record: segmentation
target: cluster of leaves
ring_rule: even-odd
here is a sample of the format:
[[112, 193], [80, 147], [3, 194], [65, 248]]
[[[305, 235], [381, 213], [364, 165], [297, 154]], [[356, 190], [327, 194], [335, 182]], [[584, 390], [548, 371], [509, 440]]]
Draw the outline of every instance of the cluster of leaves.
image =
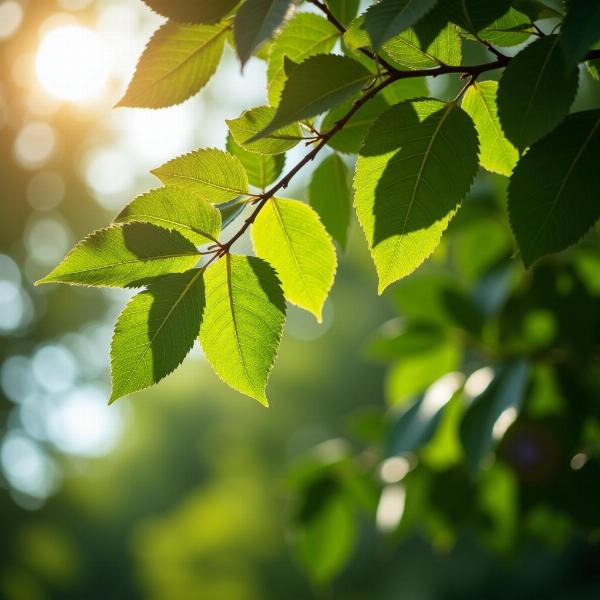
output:
[[326, 583], [350, 565], [367, 545], [374, 544], [373, 524], [392, 547], [415, 535], [426, 537], [437, 549], [448, 551], [458, 540], [473, 536], [487, 549], [512, 557], [541, 543], [558, 550], [575, 538], [597, 540], [600, 522], [596, 501], [600, 479], [600, 310], [600, 256], [597, 233], [573, 250], [526, 272], [511, 256], [512, 240], [502, 217], [504, 209], [493, 194], [468, 199], [445, 237], [443, 254], [414, 276], [403, 280], [389, 295], [398, 315], [374, 333], [365, 350], [368, 359], [387, 365], [385, 391], [387, 407], [366, 406], [348, 419], [348, 436], [323, 442], [293, 468], [290, 480], [296, 502], [293, 514], [294, 548], [315, 583]]
[[[347, 162], [336, 153], [329, 154], [313, 173], [309, 204], [278, 196], [294, 177], [326, 148], [357, 156], [354, 174], [354, 207], [379, 275], [379, 292], [417, 269], [434, 250], [469, 190], [479, 167], [510, 177], [507, 209], [521, 257], [528, 266], [542, 256], [577, 243], [600, 216], [600, 206], [593, 198], [600, 172], [595, 166], [600, 152], [600, 109], [568, 115], [578, 87], [578, 62], [599, 57], [594, 47], [600, 34], [600, 10], [593, 0], [569, 1], [566, 16], [534, 0], [380, 0], [358, 16], [359, 0], [306, 1], [322, 14], [301, 11], [301, 0], [145, 0], [149, 7], [169, 19], [151, 38], [120, 106], [158, 108], [180, 103], [200, 91], [218, 68], [226, 43], [232, 43], [243, 66], [253, 54], [267, 61], [268, 105], [252, 108], [228, 123], [227, 150], [201, 149], [171, 161], [153, 171], [164, 185], [129, 203], [112, 225], [85, 238], [43, 282], [146, 288], [127, 305], [117, 322], [112, 347], [113, 400], [156, 383], [179, 365], [198, 337], [212, 368], [231, 387], [267, 405], [265, 389], [283, 329], [287, 300], [313, 313], [318, 320], [333, 283], [337, 262], [333, 239], [343, 251], [352, 214]], [[453, 101], [427, 98], [426, 77], [460, 75], [467, 83]], [[472, 65], [462, 58], [464, 44], [475, 43], [488, 51], [489, 62]], [[302, 141], [313, 148], [283, 176], [286, 152]], [[256, 257], [231, 254], [232, 245], [250, 229]], [[219, 240], [223, 227], [238, 219], [240, 227], [228, 241]], [[482, 75], [504, 69], [500, 81], [481, 81]], [[548, 18], [557, 32], [545, 34], [537, 23]], [[502, 53], [497, 47], [519, 47], [514, 58]], [[597, 63], [589, 63], [590, 72], [597, 75]], [[247, 205], [252, 214], [240, 216]]]

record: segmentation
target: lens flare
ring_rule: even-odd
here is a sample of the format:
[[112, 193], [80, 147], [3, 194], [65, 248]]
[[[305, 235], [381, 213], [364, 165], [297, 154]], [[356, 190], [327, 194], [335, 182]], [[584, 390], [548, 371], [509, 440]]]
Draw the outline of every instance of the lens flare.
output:
[[92, 31], [80, 26], [62, 26], [48, 32], [42, 40], [36, 56], [36, 71], [38, 79], [45, 90], [59, 99], [72, 102], [83, 102], [92, 100], [98, 97], [104, 92], [109, 76], [109, 61], [107, 52], [100, 37]]

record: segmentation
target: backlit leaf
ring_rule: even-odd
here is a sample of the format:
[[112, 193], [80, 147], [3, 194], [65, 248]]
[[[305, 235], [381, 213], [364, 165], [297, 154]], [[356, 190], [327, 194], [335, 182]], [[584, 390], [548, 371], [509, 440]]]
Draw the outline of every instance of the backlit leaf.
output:
[[515, 146], [522, 150], [554, 128], [567, 114], [577, 92], [578, 78], [577, 68], [568, 68], [557, 35], [540, 38], [522, 51], [511, 61], [505, 70], [499, 84], [497, 100], [499, 117], [506, 136]]
[[272, 121], [249, 141], [253, 141], [264, 137], [290, 123], [314, 116], [324, 112], [360, 91], [363, 86], [372, 78], [372, 74], [359, 63], [349, 58], [337, 55], [319, 55], [310, 58], [299, 64], [293, 71], [286, 82], [279, 106]]
[[263, 208], [252, 226], [252, 239], [257, 256], [263, 258], [276, 269], [282, 284], [284, 294], [287, 300], [313, 313], [319, 322], [322, 320], [322, 309], [333, 283], [337, 262], [335, 250], [328, 234], [315, 211], [309, 206], [299, 201], [277, 198], [271, 198]]
[[181, 103], [197, 93], [210, 79], [216, 70], [222, 54], [228, 28], [228, 24], [210, 25], [184, 25], [169, 21], [154, 34], [141, 57], [134, 76], [125, 95], [117, 106], [126, 107], [161, 108]]
[[172, 185], [196, 194], [204, 199], [216, 204], [233, 199], [248, 192], [248, 181], [246, 173], [239, 159], [226, 152], [212, 148], [198, 150], [174, 159], [152, 171], [165, 185]]
[[186, 0], [144, 0], [145, 3], [157, 13], [174, 21], [186, 23], [215, 23], [219, 21], [231, 11], [239, 2], [239, 0], [198, 0], [194, 1]]
[[355, 205], [359, 221], [364, 231], [378, 272], [380, 293], [390, 284], [414, 271], [433, 251], [439, 242], [443, 231], [469, 189], [477, 170], [478, 158], [477, 134], [470, 118], [457, 105], [429, 99], [398, 104], [382, 115], [373, 126], [360, 152], [354, 177]]
[[326, 0], [326, 3], [334, 16], [340, 21], [343, 26], [348, 26], [350, 23], [356, 16], [358, 12], [360, 4], [360, 0]]
[[177, 232], [161, 228], [149, 223], [131, 223], [98, 230], [90, 235], [74, 247], [65, 258], [52, 272], [37, 283], [65, 283], [78, 285], [120, 287], [138, 287], [150, 279], [162, 275], [187, 271], [195, 266], [199, 258], [198, 251], [192, 243]]
[[600, 217], [600, 204], [597, 199], [597, 191], [600, 185], [600, 170], [597, 165], [600, 154], [600, 109], [572, 114], [554, 131], [531, 147], [515, 168], [508, 190], [508, 204], [511, 224], [524, 262], [528, 266], [543, 255], [562, 250], [578, 241]]
[[414, 25], [436, 4], [437, 0], [383, 0], [369, 7], [365, 14], [365, 20], [364, 27], [368, 33], [374, 48], [379, 49], [383, 43]]
[[134, 222], [148, 222], [169, 229], [174, 229], [197, 245], [204, 245], [216, 241], [221, 231], [221, 216], [218, 210], [205, 200], [195, 195], [175, 187], [168, 187], [153, 190], [138, 197], [125, 207], [114, 221], [119, 223]]
[[279, 99], [285, 83], [286, 77], [284, 70], [284, 56], [298, 64], [311, 56], [329, 52], [333, 47], [341, 34], [338, 29], [325, 18], [315, 14], [305, 13], [298, 13], [286, 24], [282, 32], [276, 39], [271, 48], [267, 72], [268, 82], [268, 93], [269, 103], [274, 106], [279, 103]]
[[285, 319], [285, 303], [283, 293], [274, 270], [264, 261], [258, 258], [227, 254], [208, 268], [205, 274], [206, 304], [203, 323], [200, 333], [200, 340], [207, 359], [219, 377], [232, 388], [255, 399], [268, 407], [265, 391], [267, 382], [277, 351]]
[[462, 107], [473, 120], [478, 134], [480, 145], [480, 164], [489, 171], [498, 173], [509, 177], [518, 160], [519, 156], [517, 149], [507, 140], [502, 130], [497, 113], [496, 97], [498, 85], [496, 81], [486, 81], [480, 83], [476, 83], [469, 87], [462, 100]]
[[165, 276], [150, 284], [148, 289], [135, 296], [121, 313], [116, 324], [111, 346], [112, 395], [111, 402], [127, 394], [138, 391], [153, 385], [172, 372], [180, 365], [192, 347], [199, 332], [204, 304], [203, 270], [195, 269], [181, 274]]
[[297, 145], [303, 136], [299, 125], [295, 123], [286, 126], [257, 141], [248, 143], [249, 139], [265, 128], [274, 118], [276, 111], [275, 107], [261, 106], [244, 112], [239, 118], [226, 121], [229, 129], [237, 144], [249, 152], [264, 154], [282, 154]]
[[237, 144], [230, 133], [227, 142], [227, 150], [240, 160], [246, 171], [248, 178], [250, 184], [262, 190], [277, 179], [282, 172], [285, 164], [285, 154], [271, 155], [258, 154], [249, 152]]
[[309, 189], [310, 203], [319, 215], [322, 222], [328, 232], [340, 245], [343, 250], [346, 246], [351, 215], [352, 195], [350, 174], [344, 162], [336, 153], [322, 161], [313, 174]]
[[290, 7], [292, 0], [246, 0], [237, 13], [234, 23], [234, 36], [236, 48], [243, 66], [256, 50], [266, 41], [270, 39], [275, 31], [282, 23]]

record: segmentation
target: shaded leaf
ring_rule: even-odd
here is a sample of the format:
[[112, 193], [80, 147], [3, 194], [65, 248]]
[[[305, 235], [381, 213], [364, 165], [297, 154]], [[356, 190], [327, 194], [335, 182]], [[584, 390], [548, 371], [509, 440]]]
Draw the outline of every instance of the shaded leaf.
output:
[[276, 269], [282, 284], [284, 294], [287, 300], [313, 313], [319, 322], [322, 320], [322, 308], [332, 286], [337, 264], [336, 253], [328, 233], [314, 210], [300, 201], [277, 198], [271, 198], [261, 210], [252, 227], [252, 238], [256, 254], [267, 261]]
[[460, 437], [468, 461], [472, 469], [478, 469], [482, 461], [493, 447], [494, 443], [502, 437], [506, 429], [518, 415], [522, 403], [528, 376], [528, 366], [525, 361], [521, 360], [498, 368], [492, 381], [483, 392], [474, 399], [467, 409], [460, 426]]
[[278, 178], [282, 172], [285, 165], [285, 154], [273, 155], [268, 155], [252, 153], [247, 151], [236, 143], [230, 132], [227, 142], [227, 149], [230, 153], [238, 158], [246, 171], [248, 178], [250, 184], [264, 190], [267, 186]]
[[416, 24], [436, 4], [437, 0], [383, 0], [370, 6], [365, 15], [364, 29], [368, 32], [374, 48], [378, 50], [384, 42]]
[[194, 267], [199, 259], [198, 251], [192, 243], [176, 231], [167, 230], [148, 223], [130, 223], [123, 225], [118, 225], [96, 231], [75, 246], [57, 267], [36, 284], [53, 283], [63, 283], [92, 286], [125, 287], [137, 287], [152, 278], [167, 274], [184, 272]]
[[343, 249], [346, 247], [348, 231], [351, 215], [351, 200], [352, 196], [350, 174], [346, 165], [338, 155], [334, 154], [322, 161], [313, 174], [309, 189], [310, 203], [316, 211], [329, 234], [338, 242]]
[[356, 17], [360, 6], [360, 0], [326, 0], [326, 3], [332, 13], [343, 26], [348, 26], [352, 20]]
[[246, 0], [237, 13], [234, 22], [234, 34], [235, 44], [242, 66], [246, 63], [255, 51], [266, 41], [270, 39], [282, 23], [293, 0]]
[[283, 293], [274, 270], [265, 262], [258, 258], [226, 254], [224, 258], [211, 265], [205, 272], [206, 306], [200, 340], [207, 359], [219, 377], [232, 388], [255, 399], [268, 407], [265, 391], [267, 382], [277, 351], [285, 319], [285, 303]]
[[254, 141], [264, 137], [290, 123], [314, 116], [326, 111], [341, 102], [359, 92], [372, 76], [361, 64], [349, 58], [336, 55], [319, 55], [310, 58], [299, 64], [291, 73], [285, 85], [278, 108], [272, 121], [263, 129], [248, 141]]
[[578, 78], [577, 69], [568, 69], [559, 43], [560, 37], [553, 35], [539, 39], [519, 53], [507, 66], [500, 81], [497, 95], [498, 112], [502, 126], [507, 138], [518, 148], [522, 150], [554, 128], [567, 114], [577, 92]]
[[271, 49], [267, 70], [269, 103], [275, 107], [278, 103], [285, 83], [286, 77], [284, 70], [284, 56], [298, 64], [311, 56], [331, 51], [337, 40], [341, 35], [337, 28], [326, 19], [316, 14], [304, 13], [298, 13], [287, 23], [282, 32], [276, 39]]
[[484, 40], [494, 45], [502, 47], [509, 47], [523, 43], [529, 39], [532, 30], [531, 21], [527, 15], [511, 7], [507, 13], [503, 15], [479, 32], [479, 37]]
[[233, 199], [248, 192], [248, 179], [242, 164], [239, 159], [226, 152], [212, 148], [195, 151], [172, 160], [152, 171], [165, 185], [172, 185], [196, 194], [208, 201], [216, 204]]
[[480, 145], [480, 164], [489, 171], [498, 173], [509, 177], [518, 160], [519, 156], [517, 149], [507, 140], [501, 127], [497, 112], [496, 96], [498, 87], [498, 83], [494, 81], [487, 81], [479, 83], [474, 83], [466, 92], [462, 101], [462, 107], [472, 118], [478, 133]]
[[244, 210], [248, 204], [247, 198], [241, 197], [224, 203], [220, 203], [217, 207], [221, 215], [223, 221], [222, 225], [223, 229], [233, 222]]
[[218, 210], [209, 203], [195, 195], [178, 188], [167, 187], [153, 190], [138, 197], [125, 207], [114, 221], [118, 223], [135, 222], [148, 222], [169, 229], [174, 229], [197, 245], [203, 245], [217, 240], [221, 230], [221, 216]]
[[[418, 70], [437, 67], [442, 64], [451, 65], [460, 65], [462, 58], [461, 39], [454, 25], [447, 24], [437, 31], [431, 31], [434, 24], [430, 25], [427, 16], [416, 28], [407, 30], [384, 43], [382, 49], [382, 55], [399, 67], [411, 70]], [[358, 17], [344, 35], [344, 40], [350, 48], [356, 49], [370, 46], [368, 35], [364, 28], [364, 17]]]
[[354, 180], [355, 206], [359, 221], [364, 231], [378, 272], [380, 293], [390, 284], [414, 271], [433, 251], [439, 242], [443, 231], [469, 189], [477, 169], [477, 135], [471, 119], [454, 103], [446, 104], [436, 99], [399, 103], [382, 115], [372, 127], [358, 158]]
[[152, 9], [159, 14], [174, 21], [186, 23], [206, 23], [213, 24], [219, 21], [224, 17], [238, 4], [240, 0], [205, 0], [190, 2], [190, 0], [142, 0]]
[[183, 25], [173, 22], [168, 22], [155, 33], [143, 53], [137, 66], [135, 74], [124, 97], [116, 106], [127, 107], [161, 108], [181, 103], [197, 93], [210, 79], [216, 70], [222, 55], [228, 28], [228, 24], [210, 25]]
[[600, 153], [600, 109], [572, 114], [554, 131], [532, 146], [516, 167], [508, 187], [508, 205], [511, 224], [524, 262], [528, 266], [543, 255], [562, 250], [574, 243], [600, 218], [600, 204], [597, 200], [597, 191], [600, 185], [600, 171], [597, 166]]
[[282, 154], [295, 146], [303, 139], [302, 130], [296, 122], [284, 127], [257, 141], [248, 143], [248, 140], [261, 131], [273, 120], [277, 108], [265, 106], [260, 106], [244, 112], [239, 118], [225, 121], [237, 144], [247, 151], [262, 154]]
[[415, 451], [432, 439], [439, 425], [446, 407], [462, 387], [464, 380], [462, 373], [452, 372], [444, 375], [430, 386], [427, 391], [403, 412], [392, 426], [387, 445], [387, 454], [391, 456]]
[[204, 304], [203, 270], [195, 269], [182, 274], [168, 275], [150, 284], [148, 289], [135, 296], [121, 313], [116, 324], [111, 344], [112, 402], [121, 397], [153, 385], [172, 372], [180, 365], [191, 349], [199, 332]]
[[600, 39], [600, 3], [596, 0], [570, 0], [567, 4], [568, 8], [566, 16], [562, 24], [560, 38], [562, 47], [568, 66], [576, 66], [578, 62]]
[[462, 28], [472, 33], [477, 33], [506, 13], [509, 9], [511, 4], [511, 0], [442, 0], [441, 5], [450, 20]]

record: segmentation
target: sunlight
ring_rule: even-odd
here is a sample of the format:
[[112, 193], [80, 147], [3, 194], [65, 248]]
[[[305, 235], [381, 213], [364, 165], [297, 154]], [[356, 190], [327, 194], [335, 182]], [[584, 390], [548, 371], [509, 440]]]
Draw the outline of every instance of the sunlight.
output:
[[62, 26], [47, 33], [42, 40], [36, 56], [36, 71], [38, 79], [46, 91], [62, 100], [74, 102], [88, 101], [100, 96], [105, 89], [109, 75], [109, 58], [101, 38], [91, 30], [78, 26]]

